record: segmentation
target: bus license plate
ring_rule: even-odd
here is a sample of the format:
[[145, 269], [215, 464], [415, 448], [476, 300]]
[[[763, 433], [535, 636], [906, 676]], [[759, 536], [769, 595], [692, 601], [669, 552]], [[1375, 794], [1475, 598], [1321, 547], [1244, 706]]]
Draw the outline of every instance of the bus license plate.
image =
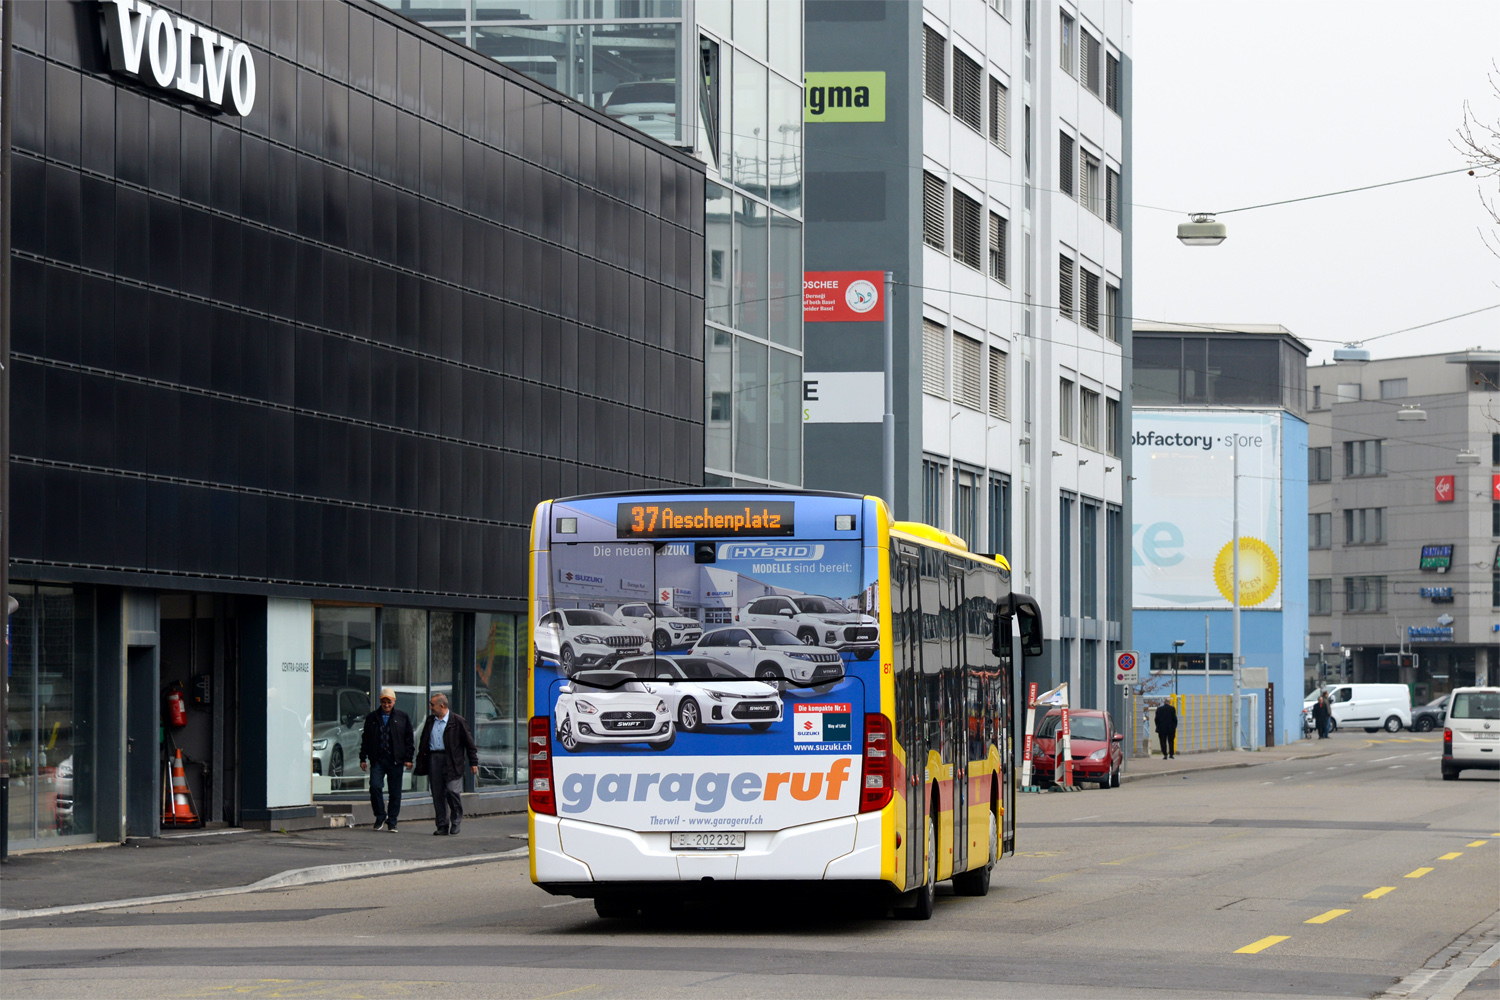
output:
[[726, 832], [674, 832], [670, 834], [670, 847], [674, 850], [717, 850], [744, 849], [746, 845], [746, 836], [744, 831], [730, 831]]

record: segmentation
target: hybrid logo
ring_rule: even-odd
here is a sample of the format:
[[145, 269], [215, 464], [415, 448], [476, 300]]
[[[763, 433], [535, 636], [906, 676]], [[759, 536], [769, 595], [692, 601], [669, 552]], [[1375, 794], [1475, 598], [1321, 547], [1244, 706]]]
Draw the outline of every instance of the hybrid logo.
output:
[[732, 776], [726, 772], [696, 774], [689, 772], [663, 774], [649, 773], [569, 774], [561, 781], [561, 812], [576, 814], [589, 810], [596, 796], [600, 802], [672, 803], [692, 801], [697, 813], [715, 813], [723, 809], [730, 795], [740, 802], [776, 802], [784, 792], [793, 800], [808, 802], [817, 800], [838, 801], [853, 777], [850, 772], [852, 757], [835, 759], [827, 772], [745, 772]]
[[256, 93], [256, 69], [249, 46], [142, 0], [101, 0], [100, 7], [107, 52], [112, 70], [165, 90], [170, 90], [214, 108], [247, 117], [253, 109]]
[[766, 560], [789, 561], [817, 561], [823, 558], [825, 547], [821, 544], [732, 543], [722, 543], [719, 547], [718, 558], [722, 560]]

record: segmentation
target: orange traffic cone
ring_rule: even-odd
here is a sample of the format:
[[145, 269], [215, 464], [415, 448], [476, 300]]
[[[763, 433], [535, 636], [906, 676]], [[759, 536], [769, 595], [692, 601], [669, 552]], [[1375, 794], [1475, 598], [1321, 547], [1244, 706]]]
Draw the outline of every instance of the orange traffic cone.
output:
[[175, 758], [171, 762], [171, 776], [172, 794], [170, 811], [163, 813], [163, 825], [194, 825], [198, 823], [198, 818], [192, 806], [186, 780], [181, 749], [176, 749]]

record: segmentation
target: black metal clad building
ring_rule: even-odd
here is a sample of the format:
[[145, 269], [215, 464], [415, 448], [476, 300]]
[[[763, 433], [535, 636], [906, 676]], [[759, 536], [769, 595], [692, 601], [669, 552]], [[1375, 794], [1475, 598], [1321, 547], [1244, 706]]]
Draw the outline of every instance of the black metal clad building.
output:
[[[249, 45], [257, 79], [253, 108], [243, 119], [111, 71], [101, 29], [115, 2], [10, 2], [11, 282], [9, 580], [23, 604], [13, 623], [35, 648], [17, 651], [7, 712], [11, 846], [68, 834], [114, 839], [152, 826], [161, 768], [125, 775], [126, 738], [156, 741], [157, 691], [172, 677], [203, 685], [202, 776], [188, 775], [210, 819], [274, 818], [276, 796], [252, 758], [269, 741], [265, 708], [267, 600], [297, 598], [314, 608], [313, 690], [405, 683], [508, 714], [527, 591], [527, 526], [537, 500], [590, 491], [703, 481], [704, 175], [700, 164], [372, 3], [244, 0], [166, 3], [168, 11]], [[65, 751], [78, 801], [63, 807], [46, 782]], [[520, 781], [521, 759], [492, 773], [497, 786]], [[369, 622], [357, 622], [338, 605], [369, 605]], [[420, 633], [419, 677], [409, 652]]]

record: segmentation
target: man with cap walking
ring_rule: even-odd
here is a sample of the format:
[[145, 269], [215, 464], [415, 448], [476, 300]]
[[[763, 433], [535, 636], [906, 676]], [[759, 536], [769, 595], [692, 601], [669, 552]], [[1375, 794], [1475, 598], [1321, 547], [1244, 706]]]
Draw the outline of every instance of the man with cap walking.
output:
[[[397, 832], [404, 770], [412, 770], [414, 753], [413, 726], [408, 715], [395, 707], [396, 696], [392, 687], [381, 690], [378, 709], [368, 714], [364, 725], [359, 756], [361, 769], [370, 772], [370, 797], [377, 831]], [[388, 785], [389, 806], [387, 807], [385, 792]]]
[[462, 819], [462, 795], [464, 766], [477, 775], [478, 767], [477, 746], [464, 719], [450, 710], [447, 696], [436, 692], [429, 701], [431, 713], [427, 719], [418, 742], [416, 773], [427, 775], [434, 805], [436, 826], [435, 835], [458, 835]]

